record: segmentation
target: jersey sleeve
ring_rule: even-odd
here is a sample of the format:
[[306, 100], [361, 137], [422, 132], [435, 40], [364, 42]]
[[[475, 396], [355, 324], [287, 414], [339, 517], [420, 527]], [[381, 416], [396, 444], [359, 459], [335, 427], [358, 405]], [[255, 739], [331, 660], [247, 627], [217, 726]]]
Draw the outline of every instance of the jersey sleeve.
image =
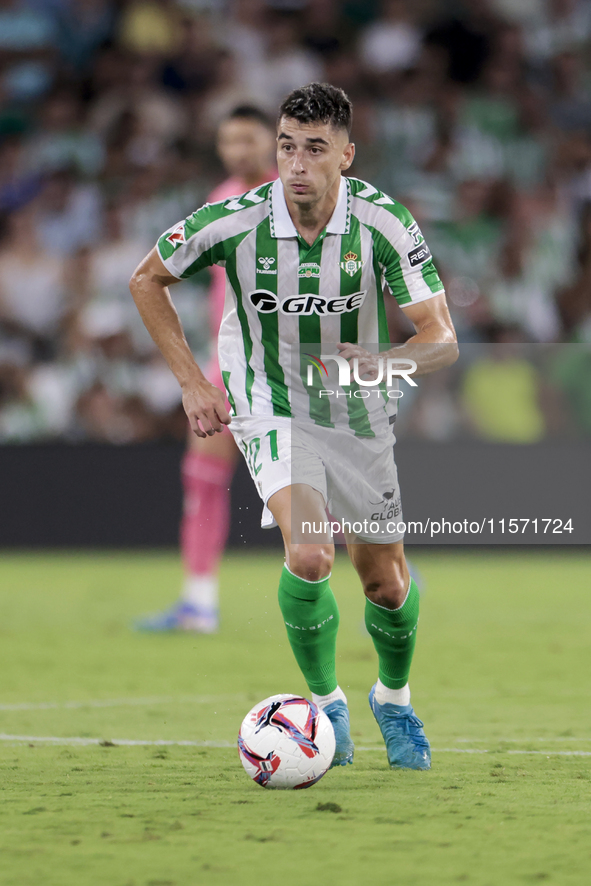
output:
[[387, 285], [401, 307], [423, 301], [443, 292], [443, 285], [433, 263], [429, 248], [416, 221], [405, 207], [370, 184], [359, 179], [349, 178], [353, 205], [353, 211], [372, 234], [374, 252]]
[[224, 244], [219, 235], [219, 225], [215, 224], [224, 216], [223, 203], [206, 204], [190, 216], [163, 233], [157, 241], [157, 250], [164, 265], [171, 275], [181, 279], [185, 279], [212, 265], [224, 261]]
[[409, 212], [398, 204], [399, 211], [395, 217], [397, 224], [389, 226], [389, 235], [381, 239], [380, 260], [387, 285], [401, 307], [424, 301], [442, 292], [444, 288], [433, 262], [430, 250], [418, 225]]

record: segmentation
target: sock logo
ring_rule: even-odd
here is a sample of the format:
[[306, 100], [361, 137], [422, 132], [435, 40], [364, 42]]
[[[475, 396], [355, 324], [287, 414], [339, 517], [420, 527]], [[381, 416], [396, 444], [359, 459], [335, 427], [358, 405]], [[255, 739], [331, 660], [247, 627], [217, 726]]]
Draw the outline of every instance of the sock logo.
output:
[[295, 625], [286, 621], [285, 623], [287, 627], [289, 627], [295, 630], [299, 630], [304, 631], [321, 629], [319, 628], [323, 627], [327, 623], [332, 620], [334, 616], [330, 615], [329, 617], [323, 620], [320, 624], [316, 625], [312, 625], [307, 627]]

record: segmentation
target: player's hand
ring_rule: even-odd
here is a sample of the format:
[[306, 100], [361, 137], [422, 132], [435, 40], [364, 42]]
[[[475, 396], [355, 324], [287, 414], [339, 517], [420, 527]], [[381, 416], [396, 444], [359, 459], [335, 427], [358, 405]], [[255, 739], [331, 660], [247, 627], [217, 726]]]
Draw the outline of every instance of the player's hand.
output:
[[359, 378], [363, 378], [369, 381], [378, 378], [379, 370], [379, 354], [373, 354], [358, 345], [349, 343], [338, 343], [336, 347], [340, 350], [340, 355], [347, 359], [353, 370], [353, 359], [358, 359], [358, 372]]
[[223, 425], [229, 425], [232, 419], [225, 406], [224, 396], [220, 389], [205, 379], [183, 386], [182, 402], [190, 424], [191, 429], [198, 437], [205, 438], [223, 430]]

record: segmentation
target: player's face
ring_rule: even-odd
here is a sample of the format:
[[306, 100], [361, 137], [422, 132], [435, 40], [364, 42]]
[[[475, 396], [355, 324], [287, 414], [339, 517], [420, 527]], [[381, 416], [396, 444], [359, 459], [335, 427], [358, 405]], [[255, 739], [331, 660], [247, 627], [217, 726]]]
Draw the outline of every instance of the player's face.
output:
[[218, 134], [217, 149], [224, 166], [230, 175], [240, 177], [247, 181], [259, 179], [271, 165], [274, 146], [274, 141], [272, 132], [260, 122], [250, 119], [235, 118], [222, 122]]
[[342, 172], [349, 168], [353, 160], [355, 150], [345, 130], [333, 127], [330, 123], [326, 124], [316, 123], [302, 124], [292, 118], [282, 117], [279, 124], [277, 139], [277, 160], [279, 172], [288, 200], [302, 206], [315, 204], [321, 201], [332, 189], [336, 188]]

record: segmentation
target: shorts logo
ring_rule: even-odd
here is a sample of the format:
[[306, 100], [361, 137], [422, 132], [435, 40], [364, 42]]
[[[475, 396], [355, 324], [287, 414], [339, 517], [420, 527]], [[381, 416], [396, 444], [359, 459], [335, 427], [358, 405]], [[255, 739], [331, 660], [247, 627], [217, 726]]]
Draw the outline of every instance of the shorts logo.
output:
[[381, 504], [381, 506], [375, 513], [371, 515], [371, 521], [377, 521], [390, 520], [401, 515], [401, 504], [400, 493], [394, 498], [397, 491], [393, 489], [383, 494], [383, 501], [380, 503], [371, 502], [372, 505]]
[[359, 309], [362, 305], [368, 291], [361, 291], [348, 296], [327, 299], [321, 296], [308, 294], [289, 296], [283, 299], [280, 304], [277, 295], [266, 290], [256, 290], [248, 294], [251, 303], [259, 313], [271, 313], [277, 311], [287, 315], [309, 316], [315, 314], [322, 316], [326, 315], [347, 313]]
[[313, 262], [299, 264], [298, 270], [298, 278], [320, 278], [320, 264]]
[[341, 269], [345, 271], [349, 276], [353, 277], [361, 268], [365, 264], [364, 260], [357, 260], [357, 253], [349, 252], [343, 256], [343, 260], [340, 264]]
[[260, 257], [258, 261], [262, 268], [257, 268], [257, 273], [266, 274], [271, 274], [276, 275], [278, 270], [272, 270], [271, 267], [275, 262], [275, 257]]
[[186, 243], [185, 228], [185, 221], [183, 220], [177, 224], [166, 238], [166, 241], [171, 243], [175, 247], [182, 243]]
[[427, 244], [424, 242], [409, 252], [407, 256], [411, 267], [415, 267], [421, 265], [431, 258], [431, 253]]

